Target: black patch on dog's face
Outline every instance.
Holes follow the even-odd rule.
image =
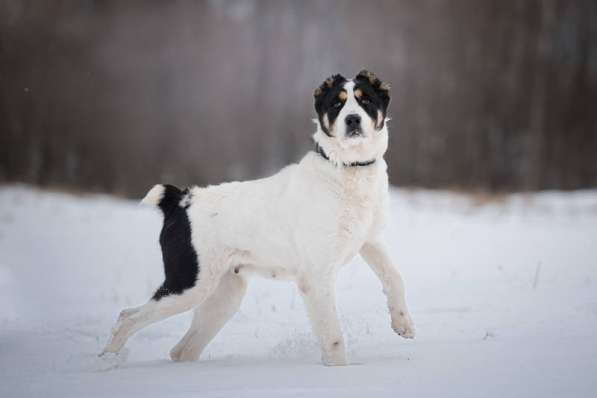
[[[355,85],[354,89],[356,99],[359,104],[372,119],[376,121],[376,129],[381,129],[384,125],[388,107],[390,101],[389,90],[389,85],[380,81],[374,74],[366,70],[362,70],[354,79]],[[381,118],[379,118],[378,112],[381,112]]]
[[[325,80],[314,92],[315,104],[315,109],[318,116],[319,122],[322,129],[326,135],[331,136],[330,129],[334,124],[339,113],[346,102],[347,94],[343,87],[348,80],[339,74],[336,74]],[[327,114],[327,126],[324,122],[324,119]]]

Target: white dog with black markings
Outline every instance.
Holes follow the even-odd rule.
[[[118,353],[131,335],[148,325],[185,311],[194,310],[194,317],[189,330],[169,354],[174,361],[197,360],[206,346],[238,309],[245,294],[248,276],[255,275],[296,282],[305,302],[313,329],[321,345],[323,363],[327,365],[346,365],[347,361],[344,341],[335,305],[335,279],[339,269],[360,253],[380,279],[387,298],[393,330],[404,338],[414,338],[415,331],[407,308],[403,281],[380,237],[387,217],[388,197],[388,177],[383,157],[388,145],[386,115],[389,102],[389,86],[367,71],[361,71],[352,81],[335,74],[314,91],[317,129],[313,137],[317,147],[297,164],[290,165],[271,177],[253,181],[225,183],[217,186],[195,187],[181,190],[170,185],[155,185],[141,202],[157,206],[164,212],[164,223],[160,236],[166,279],[147,304],[122,311],[103,353]]]

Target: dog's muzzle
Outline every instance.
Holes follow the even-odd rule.
[[[362,135],[361,122],[361,117],[356,114],[351,114],[346,116],[345,120],[346,126],[346,137],[354,137]]]

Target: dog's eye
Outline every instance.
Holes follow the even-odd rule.
[[[366,105],[370,103],[370,100],[369,100],[365,98],[364,97],[361,101],[362,104]]]
[[[342,106],[342,102],[338,102],[333,105],[334,108],[338,108]]]

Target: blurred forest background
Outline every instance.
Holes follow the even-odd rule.
[[[0,182],[20,181],[44,186],[140,196],[154,183],[203,184],[268,175],[312,148],[313,89],[328,75],[339,72],[350,78],[365,66],[392,84],[389,163],[391,182],[396,185],[475,190],[506,191],[597,187],[597,0],[550,0],[252,1],[0,0]]]

